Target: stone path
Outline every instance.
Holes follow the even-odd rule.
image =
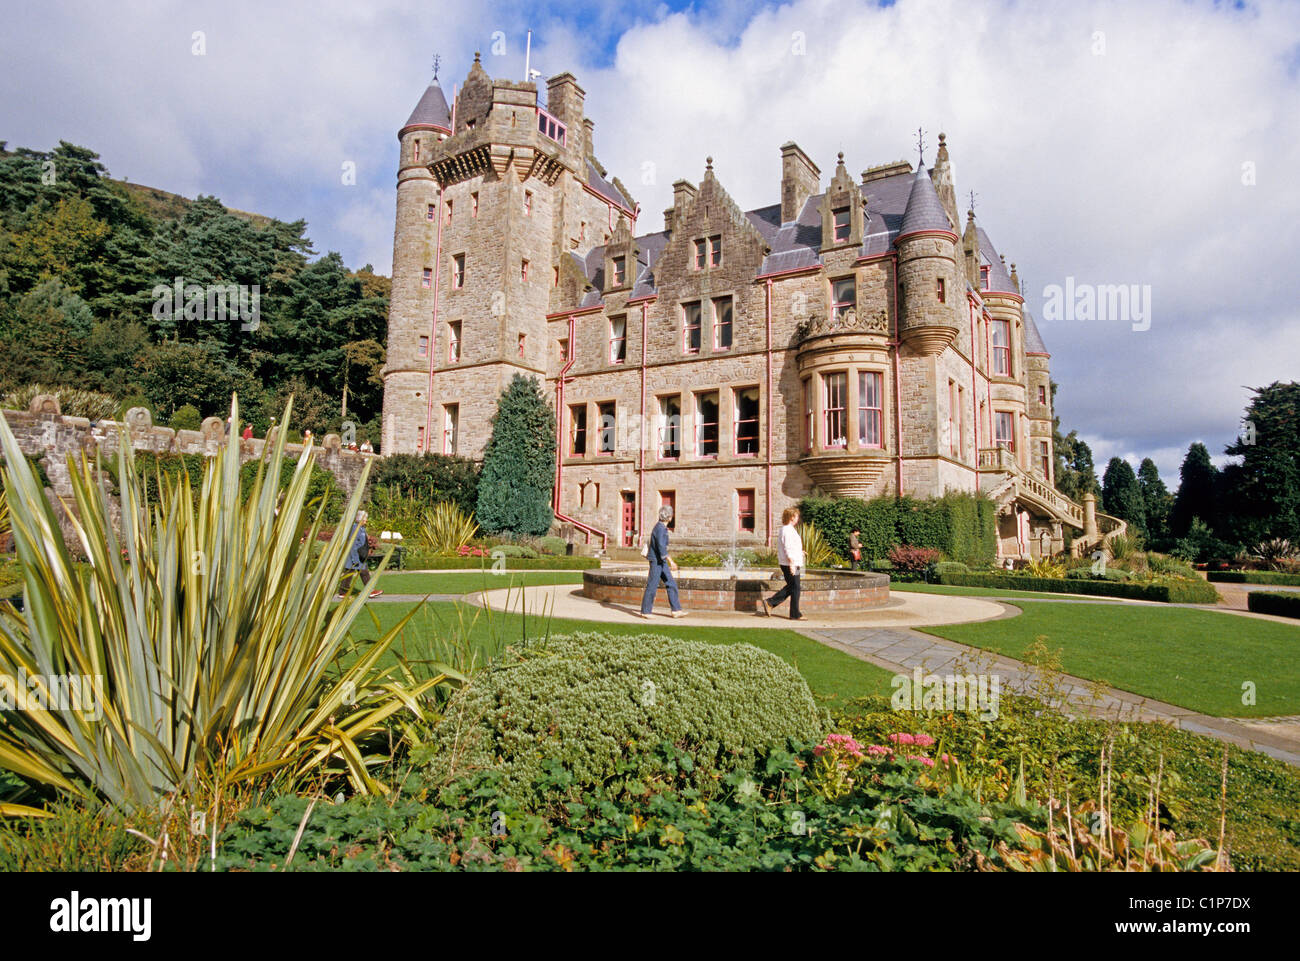
[[[927,673],[981,674],[998,675],[1002,691],[1027,692],[1035,685],[1035,669],[1022,662],[911,629],[866,628],[821,628],[799,630],[807,637],[898,674],[911,675],[918,666]],[[1188,731],[1208,735],[1244,748],[1257,750],[1300,767],[1300,718],[1231,719],[1214,717],[1068,675],[1059,676],[1059,692],[1073,714],[1129,720],[1160,721]]]

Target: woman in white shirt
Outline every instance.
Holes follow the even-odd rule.
[[[783,511],[781,528],[778,539],[778,561],[786,586],[771,598],[760,597],[761,611],[766,617],[771,615],[771,608],[790,598],[790,620],[803,619],[799,608],[801,575],[804,565],[804,555],[801,537],[796,527],[800,517],[798,508],[788,507]]]

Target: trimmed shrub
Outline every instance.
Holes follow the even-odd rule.
[[[682,751],[699,779],[749,764],[772,748],[793,740],[807,743],[820,739],[830,725],[797,671],[775,655],[746,644],[719,645],[648,635],[626,637],[590,633],[552,638],[541,644],[509,652],[503,661],[479,675],[450,701],[443,720],[431,735],[429,775],[435,782],[494,767],[502,772],[505,793],[525,793],[550,762],[557,762],[577,783],[598,785],[615,779],[627,758],[648,754],[667,741]]]
[[[469,556],[439,556],[420,550],[411,550],[404,555],[404,570],[491,570],[493,561],[490,556],[477,557]],[[505,561],[506,570],[573,570],[596,569],[600,567],[599,558],[576,556],[546,556],[541,558],[507,557]]]
[[[551,498],[556,468],[555,415],[538,380],[516,373],[498,399],[490,436],[485,449],[475,512],[480,526],[488,533],[507,531],[541,536],[547,533],[554,519]]]
[[[1207,575],[1210,582],[1237,583],[1249,583],[1282,586],[1300,586],[1300,575],[1273,572],[1253,571],[1209,571]]]
[[[938,561],[933,566],[933,574],[936,576],[941,576],[945,574],[962,574],[969,573],[969,567],[964,563],[952,561]]]
[[[1248,610],[1257,613],[1268,614],[1300,619],[1300,593],[1253,591],[1248,594],[1247,602]]]
[[[508,558],[516,558],[537,559],[539,556],[538,552],[529,547],[513,544],[498,544],[489,548],[489,553],[494,556],[498,555]]]
[[[890,550],[889,559],[895,569],[904,574],[919,575],[924,573],[939,560],[939,553],[936,549],[907,545],[898,545]]]
[[[564,556],[567,552],[568,542],[562,537],[548,535],[540,538],[540,545],[541,551],[548,554],[559,555]]]
[[[864,562],[886,557],[890,548],[898,543],[896,502],[891,496],[868,501],[854,498],[838,499],[806,498],[799,506],[802,520],[813,524],[836,553],[844,557],[849,556],[849,535],[855,527],[859,528]]]
[[[942,497],[930,500],[884,497],[866,501],[854,498],[838,499],[807,498],[799,505],[803,519],[813,523],[840,556],[848,557],[848,536],[855,527],[859,529],[865,563],[886,557],[892,547],[901,543],[934,549],[950,559],[975,567],[990,565],[996,557],[996,506],[988,498],[964,493],[950,492]]]
[[[1208,583],[1198,579],[1194,581],[1171,580],[1148,583],[1126,583],[1102,580],[1066,578],[1052,579],[1012,575],[986,574],[953,574],[943,576],[940,583],[953,586],[984,587],[996,589],[1119,597],[1169,603],[1214,604],[1219,600],[1217,591]]]

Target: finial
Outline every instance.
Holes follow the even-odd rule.
[[[839,165],[843,166],[844,156],[843,150],[838,153],[838,159]]]
[[[944,146],[946,142],[946,133],[940,132],[938,136],[938,140],[940,147]]]
[[[970,197],[969,216],[973,219],[975,215],[976,201],[977,194],[972,190],[970,193]]]
[[[712,156],[708,156],[706,159],[707,170],[711,171],[713,166],[713,160]]]
[[[474,57],[474,63],[479,65],[480,61],[480,52],[476,50]]]
[[[433,77],[434,82],[437,82],[440,62],[440,55],[436,53],[432,57]]]
[[[924,167],[924,153],[925,147],[924,132],[922,128],[918,126],[917,137],[917,144],[920,157],[920,166]]]

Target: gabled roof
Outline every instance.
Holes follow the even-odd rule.
[[[399,132],[399,137],[411,128],[435,128],[451,133],[451,118],[446,99],[441,88],[435,78],[427,88],[408,119]]]
[[[940,230],[952,232],[952,227],[925,165],[921,162],[913,178],[899,234],[901,236],[921,231]]]

